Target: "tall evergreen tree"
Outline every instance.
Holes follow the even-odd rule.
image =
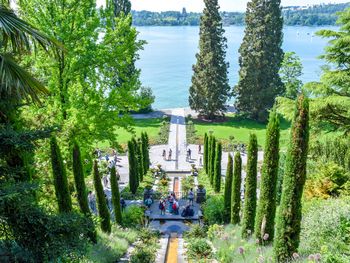
[[[60,213],[67,213],[72,211],[72,203],[68,185],[68,183],[65,166],[64,166],[61,154],[59,147],[57,143],[56,137],[52,136],[50,140],[51,156],[52,168],[56,198],[58,203],[58,208]]]
[[[86,215],[90,215],[90,211],[88,203],[87,194],[84,175],[82,162],[81,159],[81,155],[79,146],[77,142],[74,142],[73,149],[73,172],[77,194],[77,197],[80,209],[82,213]]]
[[[149,169],[149,154],[148,143],[146,135],[143,131],[141,135],[142,149],[142,153],[143,161],[142,159],[143,167],[143,171],[144,175],[146,175]]]
[[[212,151],[211,149],[212,145],[213,137],[211,134],[208,138],[208,151],[207,156],[208,154],[208,159],[207,170],[208,168],[207,174],[210,180],[211,163],[212,156],[211,158]]]
[[[209,139],[207,133],[205,133],[204,138],[203,157],[205,158],[203,158],[204,164],[204,168],[206,173],[208,173],[208,141]]]
[[[217,142],[216,144],[216,139],[213,135],[210,148],[211,152],[210,157],[209,163],[210,161],[210,178],[211,186],[214,186],[214,178],[215,166],[216,148]]]
[[[224,195],[225,209],[226,219],[227,219],[226,223],[229,223],[230,219],[231,211],[231,202],[232,188],[233,182],[232,184],[233,178],[233,160],[231,155],[229,152],[228,157],[228,159],[226,175],[225,180],[225,190]]]
[[[248,156],[246,176],[245,180],[244,189],[244,194],[245,192],[244,199],[243,215],[242,228],[242,237],[247,238],[254,230],[254,225],[256,209],[257,195],[257,167],[258,151],[258,147],[257,138],[255,134],[250,134],[248,150]]]
[[[112,2],[114,9],[114,14],[116,18],[122,14],[124,14],[126,17],[131,11],[131,2],[128,0],[109,0],[109,2]]]
[[[107,202],[103,188],[98,168],[98,164],[97,160],[94,161],[93,172],[93,178],[97,201],[98,211],[101,222],[101,230],[106,233],[110,233],[111,231],[110,214],[108,209]]]
[[[150,159],[149,153],[150,147],[148,134],[145,131],[144,135],[145,143],[146,147],[145,147],[147,151],[146,157],[147,165],[147,171],[148,171],[151,164]]]
[[[221,114],[226,111],[225,105],[230,95],[230,88],[227,75],[229,64],[225,60],[227,44],[227,40],[224,36],[224,31],[221,18],[219,11],[218,0],[204,0],[205,6],[200,24],[200,29],[199,52],[196,56],[197,61],[193,68],[192,84],[189,91],[190,92],[189,103],[192,109],[197,111],[204,115],[209,119],[213,119],[217,115]]]
[[[240,152],[236,152],[236,153],[234,157],[234,164],[233,179],[232,184],[231,205],[231,224],[239,224],[240,222],[240,218],[241,198],[241,193],[242,173],[242,161],[241,157]]]
[[[111,175],[110,175],[112,199],[113,209],[114,210],[115,222],[120,225],[122,224],[122,215],[120,203],[120,198],[119,187],[116,173],[116,169],[114,165],[111,170]]]
[[[137,176],[138,178],[137,171],[137,162],[135,154],[135,149],[134,145],[132,141],[129,141],[128,144],[128,154],[129,172],[129,186],[130,190],[134,195],[136,192],[138,187],[137,182]]]
[[[221,189],[221,168],[222,150],[222,145],[219,141],[216,146],[215,155],[214,175],[214,189],[216,193],[219,193]]]
[[[236,100],[235,105],[238,110],[245,113],[251,118],[261,121],[265,121],[268,116],[268,110],[273,106],[276,96],[283,94],[284,90],[284,86],[280,78],[279,73],[284,54],[281,47],[283,39],[283,35],[282,31],[283,25],[283,21],[280,4],[280,0],[271,1],[269,0],[251,0],[248,4],[245,18],[246,24],[245,35],[239,51],[240,55],[239,62],[240,68],[239,77],[239,82],[235,89]]]
[[[144,169],[144,161],[142,147],[142,142],[140,138],[136,141],[135,150],[136,148],[136,150],[138,166],[138,173],[139,183],[143,181]]]
[[[291,259],[293,253],[297,251],[299,245],[302,213],[302,204],[301,200],[304,186],[306,179],[306,169],[309,135],[309,100],[302,95],[297,98],[295,112],[290,136],[291,136],[286,158],[286,163],[285,172],[283,180],[282,194],[280,204],[277,215],[276,226],[276,236],[274,242],[274,253],[276,261],[281,262],[285,262]]]
[[[273,240],[274,234],[274,226],[276,207],[276,188],[279,165],[279,140],[280,136],[279,117],[274,109],[270,114],[268,126],[267,127],[265,148],[260,187],[260,198],[258,204],[255,225],[255,236],[261,242],[265,234],[269,235],[268,240],[264,240],[263,244],[266,244]]]

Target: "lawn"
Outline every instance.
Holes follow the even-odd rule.
[[[125,146],[130,139],[135,135],[140,138],[141,132],[147,132],[151,144],[154,144],[159,138],[159,133],[161,129],[162,123],[165,120],[162,118],[151,118],[149,119],[135,119],[133,129],[134,127],[134,134],[129,132],[122,128],[118,128],[115,133],[116,133],[118,141],[118,143]],[[106,141],[98,143],[98,147],[104,149],[109,147],[109,143]]]
[[[204,137],[205,132],[213,131],[213,135],[217,138],[223,140],[229,140],[230,136],[234,136],[234,140],[237,142],[248,144],[249,138],[249,133],[254,133],[257,135],[258,141],[259,146],[264,147],[265,143],[266,129],[266,124],[259,123],[252,120],[244,119],[240,117],[232,116],[228,116],[226,122],[214,123],[206,122],[199,120],[194,119],[193,122],[194,123],[197,136],[201,138]],[[282,149],[287,145],[289,137],[289,130],[290,124],[286,121],[281,119],[281,133],[280,142]]]

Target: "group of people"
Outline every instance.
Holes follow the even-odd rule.
[[[162,153],[163,160],[169,160],[170,161],[172,157],[172,151],[170,148],[168,154],[168,159],[166,155],[166,150],[164,149]]]
[[[179,215],[179,210],[180,208],[179,203],[174,193],[170,193],[170,194],[167,198],[163,198],[159,201],[159,205],[160,215],[165,215],[166,211],[174,215]],[[194,211],[192,207],[193,206],[194,198],[194,194],[193,189],[191,189],[188,194],[188,203],[183,211],[182,210],[181,216],[184,217],[189,217],[194,215]]]

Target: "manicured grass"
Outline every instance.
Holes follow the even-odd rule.
[[[159,140],[159,133],[161,130],[162,122],[165,120],[162,118],[152,118],[148,119],[134,119],[133,133],[126,130],[122,128],[118,128],[115,133],[117,137],[118,143],[125,146],[130,139],[134,136],[140,137],[142,131],[143,132],[147,132],[151,144],[156,144]],[[107,141],[103,141],[96,146],[102,148],[100,149],[105,149],[109,147],[109,142]]]
[[[248,144],[249,138],[249,134],[253,132],[257,135],[259,147],[264,147],[265,143],[266,129],[266,124],[263,124],[236,116],[228,116],[226,122],[215,123],[205,122],[197,119],[192,120],[195,126],[196,133],[199,138],[203,138],[206,131],[209,135],[209,131],[213,131],[213,135],[217,138],[223,140],[229,140],[230,136],[234,136],[234,141],[241,143]],[[289,129],[290,125],[286,120],[281,120],[281,133],[280,144],[283,149],[287,145],[289,137]]]

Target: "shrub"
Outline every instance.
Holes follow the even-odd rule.
[[[214,196],[210,198],[209,198],[204,205],[203,210],[204,219],[206,223],[210,225],[215,224],[222,224],[226,221],[225,218],[224,199],[222,196]]]
[[[308,179],[307,179],[304,192],[306,198],[310,199],[315,197],[325,199],[332,197],[338,197],[341,193],[348,194],[345,184],[349,181],[350,177],[350,173],[348,172],[342,167],[333,162],[329,162],[331,163],[322,164],[317,167],[319,167],[314,174],[309,175]]]
[[[123,213],[122,217],[123,221],[123,225],[127,226],[128,227],[134,227],[138,226],[143,225],[143,221],[144,211],[140,206],[135,205],[131,205],[127,207]]]
[[[332,199],[308,202],[309,209],[304,213],[302,221],[299,252],[302,254],[307,255],[317,253],[321,253],[323,262],[350,262],[350,249],[349,245],[350,241],[350,198],[341,199]]]
[[[202,238],[198,238],[200,239],[190,239],[187,243],[187,256],[191,259],[196,259],[200,260],[204,259],[208,259],[212,258],[213,254],[211,246],[207,243],[206,239]]]
[[[155,262],[155,253],[152,248],[151,248],[144,246],[140,246],[132,252],[130,260],[131,263],[151,263]]]
[[[196,224],[189,230],[191,231],[186,232],[185,235],[186,238],[205,238],[207,235],[207,230],[208,230],[206,226],[202,226],[198,224]]]

